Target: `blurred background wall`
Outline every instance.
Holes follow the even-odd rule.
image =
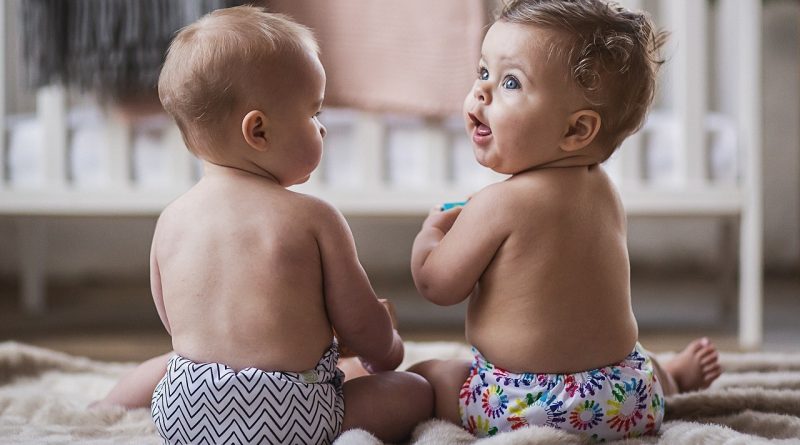
[[[800,274],[800,78],[800,2],[793,0],[770,0],[765,3],[763,22],[764,160],[764,250],[767,273]],[[49,248],[48,267],[52,280],[66,282],[147,282],[147,258],[155,218],[50,218],[47,223]],[[630,221],[629,244],[633,268],[715,269],[720,259],[719,240],[725,233],[725,222],[717,219],[656,219],[637,218]],[[349,218],[358,246],[360,257],[368,272],[378,277],[407,277],[410,247],[422,218]],[[18,260],[15,218],[3,216],[0,220],[0,286],[15,286]],[[8,93],[8,109],[15,112],[33,111],[33,97],[21,88]],[[7,41],[6,75],[16,79],[17,42]],[[8,11],[6,25],[11,28],[17,25],[13,11]],[[8,2],[13,8],[18,2]]]

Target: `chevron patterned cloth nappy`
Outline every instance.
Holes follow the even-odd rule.
[[[578,434],[597,441],[602,441],[656,434],[660,427],[664,414],[664,394],[656,376],[652,361],[638,342],[633,351],[620,363],[592,370],[570,374],[511,373],[490,363],[473,347],[475,356],[469,375],[461,388],[459,406],[463,427],[476,436],[483,437],[517,429],[529,425],[548,426]]]
[[[237,372],[225,365],[214,363],[196,363],[177,355],[169,360],[166,374],[155,389],[152,400],[152,416],[157,430],[166,444],[329,444],[339,435],[344,414],[344,401],[342,392],[343,374],[337,367],[338,351],[335,342],[325,353],[315,368],[301,373],[291,372],[270,372],[255,368],[247,368]]]

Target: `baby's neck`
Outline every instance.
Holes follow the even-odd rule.
[[[564,158],[538,165],[532,167],[512,174],[511,176],[518,176],[539,171],[555,169],[574,168],[592,168],[597,166],[601,163],[597,159],[585,157],[571,157],[569,158]]]
[[[567,158],[561,159],[536,167],[536,169],[549,168],[578,167],[590,167],[599,164],[598,160],[593,157],[571,157]]]
[[[248,176],[262,179],[279,185],[280,184],[276,177],[269,172],[255,165],[245,165],[248,163],[233,163],[229,164],[212,162],[207,160],[203,160],[203,164],[204,176],[209,177],[239,177]]]
[[[596,144],[590,146],[574,152],[562,152],[563,155],[551,161],[535,166],[532,170],[555,167],[557,168],[564,167],[589,167],[597,165],[604,161],[606,157],[603,153],[606,153],[605,149]]]

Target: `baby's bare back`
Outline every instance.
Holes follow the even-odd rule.
[[[496,365],[512,371],[549,373],[574,372],[595,368],[622,360],[632,350],[638,334],[630,303],[629,272],[624,211],[614,188],[606,174],[597,166],[544,169],[515,177],[499,187],[487,191],[502,194],[515,205],[501,207],[510,214],[497,216],[510,224],[509,233],[482,276],[469,302],[467,321],[467,339]]]
[[[242,178],[205,178],[166,209],[160,218],[153,245],[159,272],[164,305],[176,353],[197,362],[215,362],[227,364],[235,369],[254,367],[269,370],[303,371],[314,367],[332,340],[331,326],[326,315],[319,250],[315,239],[314,220],[308,213],[309,199],[259,179]]]

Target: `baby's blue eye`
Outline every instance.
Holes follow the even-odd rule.
[[[489,73],[487,69],[482,67],[480,68],[479,69],[479,79],[482,80],[488,80],[489,76]]]
[[[508,89],[518,89],[520,88],[520,84],[518,80],[514,77],[513,76],[509,76],[504,79],[504,80],[502,84],[503,88]]]

